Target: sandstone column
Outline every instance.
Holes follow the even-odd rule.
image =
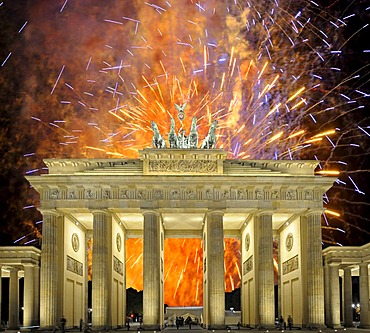
[[[330,325],[332,328],[336,328],[341,327],[340,318],[340,302],[339,279],[339,268],[338,264],[330,264],[329,267],[329,295],[331,312]]]
[[[207,256],[207,275],[208,279],[207,283],[208,289],[208,316],[209,328],[225,328],[225,296],[224,273],[224,244],[223,221],[224,212],[215,210],[208,213],[207,216],[207,232],[206,236]]]
[[[34,319],[33,325],[39,325],[40,323],[39,317],[40,315],[40,268],[38,265],[33,267],[34,277],[34,288],[33,311],[34,315],[33,319]]]
[[[360,307],[361,311],[360,316],[360,327],[363,328],[370,328],[369,313],[369,280],[368,267],[368,263],[362,263],[358,266],[360,266],[360,273],[359,280],[360,287],[359,285],[360,291]]]
[[[261,327],[274,327],[275,320],[274,297],[274,277],[273,254],[273,240],[272,217],[272,212],[261,212],[255,216],[255,244],[257,270],[256,289],[258,297],[258,315],[259,321],[258,325]]]
[[[103,209],[98,211],[93,211],[93,244],[92,267],[92,325],[95,330],[107,329],[109,326],[110,301],[109,292],[111,269],[111,261],[112,263],[109,247],[111,238],[110,237],[111,219],[109,213]]]
[[[344,279],[343,283],[344,289],[344,325],[345,327],[349,327],[353,326],[353,319],[352,298],[352,282],[351,269],[350,267],[346,267],[345,269],[344,267]]]
[[[12,330],[20,328],[19,327],[19,288],[18,273],[18,269],[12,268],[10,270],[10,274],[9,297],[9,320],[8,329]]]
[[[42,243],[41,260],[40,283],[40,328],[45,329],[54,327],[59,324],[57,315],[58,289],[58,264],[57,231],[57,227],[58,213],[53,211],[45,211],[43,214],[43,234]]]
[[[159,212],[152,210],[143,211],[144,220],[143,241],[144,245],[143,254],[143,316],[144,328],[148,329],[159,330],[161,325],[160,320],[160,312],[165,310],[161,308],[160,291],[160,287],[161,283],[160,278],[160,269],[161,265],[160,258],[160,239],[159,216]]]
[[[34,296],[35,298],[34,291],[34,267],[31,265],[25,265],[24,268],[24,304],[23,321],[23,325],[26,326],[31,326],[35,324],[34,315]]]
[[[307,214],[307,270],[307,300],[308,316],[307,327],[321,327],[325,326],[324,311],[324,285],[322,261],[322,248],[321,225],[321,211],[312,211]]]

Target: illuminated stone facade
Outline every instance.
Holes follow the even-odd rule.
[[[323,211],[323,195],[332,185],[334,179],[314,175],[317,161],[270,161],[226,160],[226,152],[219,149],[143,149],[139,159],[51,159],[45,161],[49,171],[48,175],[26,177],[40,195],[40,211],[44,216],[41,270],[40,324],[42,328],[56,326],[63,314],[69,326],[78,325],[80,318],[87,319],[87,249],[89,240],[93,238],[92,277],[92,323],[94,328],[116,327],[124,324],[126,311],[125,258],[125,240],[130,237],[142,237],[144,241],[143,262],[144,283],[143,326],[149,329],[159,329],[164,325],[163,310],[163,243],[165,238],[178,237],[200,237],[203,241],[204,275],[203,282],[203,320],[205,326],[216,329],[225,327],[223,241],[224,237],[237,237],[241,239],[241,283],[242,325],[273,327],[275,318],[274,299],[274,278],[273,243],[277,241],[279,252],[279,313],[286,318],[292,314],[296,326],[324,326],[324,292],[321,241],[321,215]]]
[[[353,326],[354,314],[356,308],[360,308],[360,318],[360,328],[370,328],[369,286],[370,243],[362,246],[332,246],[323,250],[324,267],[325,277],[325,313],[327,326],[335,328],[340,327],[343,322],[344,327],[349,327]],[[353,303],[352,286],[352,276],[359,276],[359,306]],[[340,278],[342,281],[342,293],[340,293]]]
[[[41,251],[33,246],[4,246],[0,248],[0,310],[2,302],[2,278],[9,278],[9,318],[1,318],[1,310],[0,313],[0,322],[7,322],[8,329],[19,329],[19,324],[20,311],[22,311],[23,319],[23,326],[30,327],[39,324],[39,277],[40,257]],[[21,310],[19,302],[20,298],[19,278],[24,278],[23,291],[23,307]]]

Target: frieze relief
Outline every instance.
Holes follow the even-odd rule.
[[[90,189],[86,189],[85,192],[85,199],[94,199],[96,196],[96,194],[94,190]]]
[[[75,190],[69,190],[67,196],[68,199],[78,199],[77,191]]]
[[[72,272],[78,275],[83,276],[83,263],[80,262],[73,258],[69,256],[67,256],[67,270]]]
[[[299,266],[298,254],[290,259],[282,263],[283,269],[283,275],[287,274],[296,270],[300,267]]]
[[[296,200],[296,191],[294,190],[288,190],[286,193],[286,199],[289,200]]]
[[[127,189],[122,189],[120,192],[120,196],[119,194],[120,199],[129,199],[130,197],[129,190]]]
[[[245,275],[249,272],[253,270],[253,256],[254,255],[250,256],[247,260],[243,262],[243,275]]]
[[[111,199],[111,193],[110,189],[103,189],[102,194],[102,199]]]
[[[206,189],[204,193],[204,198],[210,200],[212,200],[214,197],[213,189]]]
[[[195,173],[217,173],[217,161],[199,160],[158,160],[160,161],[153,160],[149,160],[149,172],[161,172],[166,173],[170,172]]]
[[[316,201],[320,198],[321,192],[303,188],[301,189],[272,188],[268,189],[264,188],[246,187],[233,187],[225,188],[224,186],[221,188],[190,188],[170,188],[166,189],[160,188],[148,188],[144,187],[140,188],[131,188],[105,187],[101,188],[97,187],[85,188],[52,188],[45,192],[45,200],[75,200],[82,199],[89,200],[102,199],[109,200],[113,199],[128,200],[134,199],[139,200],[195,200],[199,199],[208,200],[287,200],[292,201],[299,200]]]
[[[158,200],[163,199],[163,190],[159,189],[154,189],[153,192],[153,199],[154,199]]]
[[[59,199],[59,190],[57,189],[54,189],[50,190],[50,199]]]
[[[175,200],[177,200],[181,198],[181,194],[180,190],[176,189],[171,189],[170,192],[170,199]]]
[[[113,267],[114,271],[123,276],[123,265],[122,261],[121,261],[115,256],[113,256]]]

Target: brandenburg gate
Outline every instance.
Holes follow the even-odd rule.
[[[321,239],[321,215],[323,211],[323,195],[332,185],[334,178],[315,176],[318,161],[248,160],[227,160],[227,152],[215,148],[217,121],[213,121],[207,134],[198,149],[197,117],[193,117],[188,137],[182,127],[186,104],[177,107],[181,127],[177,135],[173,117],[168,135],[169,149],[155,122],[150,122],[153,133],[152,148],[140,150],[138,159],[45,159],[49,174],[27,178],[40,195],[40,211],[43,215],[43,234],[40,277],[40,328],[50,328],[56,326],[61,317],[65,316],[70,326],[77,326],[81,318],[87,320],[88,250],[92,242],[92,324],[94,329],[105,329],[123,326],[126,318],[125,239],[132,237],[143,237],[143,329],[159,331],[164,325],[164,239],[176,237],[197,237],[203,240],[203,326],[212,329],[225,329],[224,237],[240,238],[242,263],[241,284],[242,325],[254,327],[273,327],[275,321],[274,268],[273,243],[278,243],[278,277],[279,313],[286,317],[293,315],[295,326],[324,326],[324,287]]]
[[[164,239],[176,237],[200,237],[203,242],[203,324],[211,329],[225,328],[224,252],[223,243],[224,237],[238,237],[241,241],[241,290],[242,324],[254,327],[273,327],[275,318],[273,243],[278,243],[278,313],[286,317],[291,314],[297,326],[324,326],[324,290],[321,235],[321,215],[323,211],[323,194],[332,186],[333,178],[314,175],[318,161],[264,160],[227,160],[225,151],[211,147],[195,148],[173,148],[159,149],[154,147],[139,151],[139,159],[45,159],[49,172],[40,176],[26,177],[40,195],[40,211],[43,215],[43,233],[40,278],[40,328],[55,327],[64,314],[68,326],[78,326],[80,318],[87,320],[88,246],[93,239],[92,262],[92,324],[95,329],[124,326],[126,313],[125,239],[143,237],[143,329],[160,330],[164,324]]]

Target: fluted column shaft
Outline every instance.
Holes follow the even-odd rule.
[[[106,328],[109,324],[109,316],[108,316],[110,308],[109,297],[109,273],[112,268],[109,264],[111,262],[109,255],[108,242],[110,241],[109,236],[109,214],[104,211],[93,212],[93,244],[92,267],[92,326],[96,329]]]
[[[58,263],[57,238],[57,223],[58,215],[50,213],[43,213],[43,234],[42,243],[41,260],[40,283],[40,326],[43,328],[50,328],[58,325],[57,311],[58,293]]]
[[[35,281],[34,290],[34,312],[35,324],[38,325],[40,324],[40,268],[39,266],[35,266],[34,269],[34,283]]]
[[[353,318],[352,297],[352,280],[351,269],[350,267],[346,267],[345,269],[344,267],[344,279],[343,283],[344,287],[344,325],[345,327],[349,327],[353,326]]]
[[[16,269],[11,269],[10,272],[9,298],[9,321],[8,328],[11,329],[18,329],[19,327],[19,291],[18,270]]]
[[[360,266],[360,273],[359,280],[360,287],[359,285],[360,291],[360,307],[361,311],[360,316],[360,327],[365,328],[369,328],[370,326],[369,315],[369,284],[368,267],[368,263],[362,263],[358,266]]]
[[[329,266],[329,285],[330,287],[329,292],[330,304],[331,312],[330,325],[332,328],[336,328],[341,326],[340,321],[340,302],[339,279],[339,266],[335,264]]]
[[[321,224],[321,212],[314,212],[307,215],[307,240],[308,244],[307,249],[307,261],[308,265],[307,286],[308,323],[307,325],[313,327],[323,327],[325,322],[324,315],[324,283],[322,261],[322,247]]]
[[[328,264],[324,264],[324,298],[325,324],[329,327],[331,327],[332,313],[331,303],[330,292],[330,268]]]
[[[209,328],[222,328],[225,324],[225,296],[224,273],[224,244],[223,221],[223,211],[211,211],[207,217],[207,241],[206,239],[207,251],[208,289]]]
[[[36,324],[34,318],[34,297],[35,299],[34,288],[35,284],[34,277],[34,267],[32,266],[24,266],[24,304],[23,321],[23,325],[26,326],[30,326]]]
[[[143,313],[144,327],[155,329],[159,329],[160,325],[160,311],[164,311],[160,307],[161,302],[160,299],[160,269],[161,265],[160,258],[160,240],[159,217],[158,211],[147,211],[143,213],[144,217],[144,227],[143,236],[144,240],[143,259],[143,264],[144,268],[143,273]]]
[[[265,327],[274,327],[275,318],[274,301],[274,277],[273,254],[273,240],[272,217],[272,213],[263,213],[256,216],[256,239],[255,237],[257,256],[257,279],[256,284],[258,299],[258,311],[259,325]]]

